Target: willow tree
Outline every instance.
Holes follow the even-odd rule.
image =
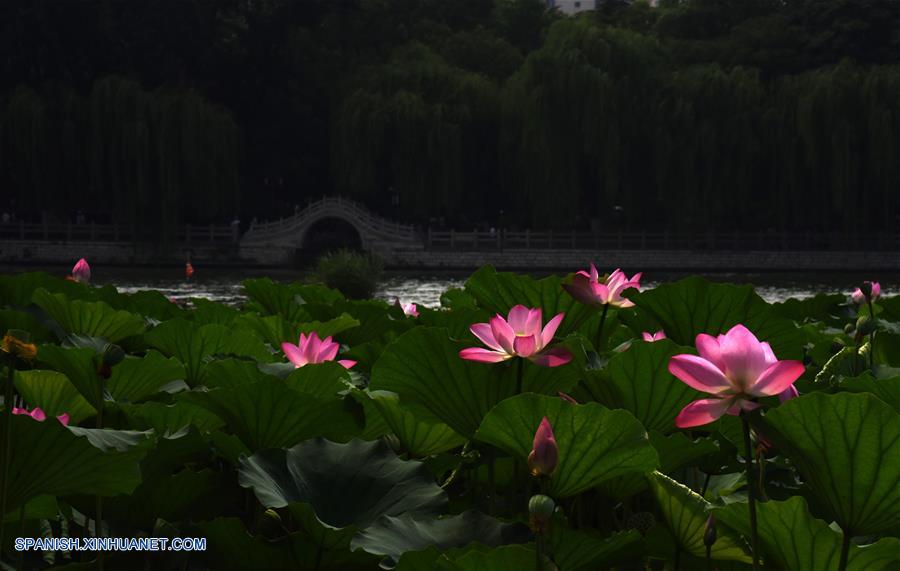
[[[390,188],[398,195],[405,215],[423,218],[430,214],[465,214],[495,179],[496,163],[485,164],[482,168],[471,168],[479,162],[473,154],[472,145],[496,149],[498,96],[498,85],[484,77],[452,67],[426,47],[414,44],[397,52],[386,64],[365,70],[355,80],[356,87],[341,103],[334,118],[332,143],[333,173],[339,191],[366,201],[377,207],[390,204]]]
[[[239,133],[230,113],[191,90],[162,88],[147,93],[134,81],[115,76],[97,80],[86,97],[66,88],[49,88],[40,93],[24,86],[17,89],[10,98],[3,113],[2,151],[7,182],[22,214],[46,213],[65,221],[77,209],[93,214],[105,214],[116,223],[134,228],[141,239],[171,241],[183,221],[224,222],[237,211],[238,197]]]

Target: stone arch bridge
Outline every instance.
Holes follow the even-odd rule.
[[[275,221],[252,224],[240,239],[239,247],[242,258],[251,259],[259,263],[282,265],[297,262],[299,253],[312,251],[327,245],[331,238],[337,238],[336,246],[351,245],[375,254],[389,263],[403,256],[405,252],[424,250],[424,237],[415,227],[390,221],[374,214],[358,203],[339,196],[335,197],[324,197],[289,217]]]

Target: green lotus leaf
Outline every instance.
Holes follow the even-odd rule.
[[[488,364],[465,361],[457,355],[462,348],[474,346],[474,342],[455,342],[449,339],[447,330],[437,328],[417,327],[402,336],[387,348],[373,368],[370,386],[371,390],[384,390],[397,393],[404,404],[420,404],[461,435],[471,437],[488,411],[502,400],[515,394],[518,362],[514,360],[504,363]],[[523,391],[553,394],[561,390],[565,391],[577,382],[579,373],[574,364],[552,368],[540,367],[529,362],[524,362]]]
[[[836,520],[843,530],[850,535],[874,534],[897,529],[900,524],[900,416],[890,405],[870,394],[841,393],[830,395],[811,393],[787,402],[767,414],[760,425],[763,435],[791,459],[816,500],[814,508],[827,509],[827,518]]]
[[[16,387],[30,409],[37,407],[41,408],[49,417],[55,417],[67,413],[71,424],[76,424],[95,415],[97,411],[84,398],[64,374],[55,371],[41,370],[17,371],[15,382]]]
[[[230,355],[253,358],[260,362],[268,362],[272,360],[272,355],[259,338],[248,332],[234,331],[222,325],[214,324],[199,326],[182,319],[176,319],[161,324],[145,334],[146,341],[165,355],[175,357],[184,364],[187,375],[186,381],[192,386],[204,384],[205,366],[208,358],[214,355]]]
[[[810,514],[805,500],[798,496],[784,501],[770,501],[757,504],[758,537],[767,567],[788,571],[837,571],[842,547],[842,534],[834,530],[825,522],[815,518]],[[852,545],[848,554],[847,571],[886,571],[900,565],[900,540],[893,538],[885,538],[864,547]],[[733,503],[713,511],[717,520],[749,537],[750,532],[748,503]]]
[[[472,324],[488,322],[492,316],[488,311],[474,307],[470,308],[454,309],[450,311],[443,309],[436,310],[422,307],[419,311],[419,316],[416,320],[419,325],[429,327],[439,327],[447,329],[451,338],[456,339],[470,338],[470,328]]]
[[[43,494],[62,496],[72,494],[110,496],[131,493],[141,480],[139,461],[146,453],[151,443],[146,433],[66,427],[51,417],[41,423],[25,415],[14,415],[9,419],[11,434],[7,436],[5,426],[0,426],[0,437],[11,443],[7,513],[11,512],[31,499]]]
[[[611,565],[621,559],[640,554],[642,539],[640,533],[634,530],[617,533],[607,538],[592,530],[576,530],[568,528],[562,521],[554,520],[550,527],[548,540],[554,561],[560,569],[576,571],[590,571]]]
[[[293,371],[293,364],[278,364],[272,363],[258,364],[251,360],[229,358],[212,361],[206,364],[204,370],[203,378],[205,386],[211,389],[218,388],[231,388],[246,384],[265,380],[269,375],[260,368],[266,368],[278,365],[286,365],[288,371]]]
[[[400,442],[401,448],[416,457],[423,457],[435,455],[448,451],[463,445],[467,440],[444,423],[437,422],[433,423],[423,419],[402,405],[397,395],[388,392],[376,391],[370,396],[390,429]]]
[[[613,355],[609,360],[607,366],[598,371],[588,371],[588,376],[580,387],[586,391],[597,401],[611,408],[622,408],[632,413],[648,431],[654,430],[666,434],[676,431],[675,418],[684,406],[697,399],[706,398],[704,394],[693,389],[673,376],[668,370],[668,363],[671,357],[686,351],[668,340],[652,342],[635,342],[626,351]]]
[[[215,414],[206,408],[182,401],[171,404],[167,404],[159,402],[147,402],[139,404],[120,404],[116,406],[127,418],[130,426],[142,430],[153,429],[158,435],[169,435],[178,433],[192,425],[202,432],[206,432],[220,428],[224,425],[224,421]]]
[[[503,272],[497,272],[492,266],[484,266],[473,274],[465,283],[465,292],[475,299],[478,306],[492,314],[498,313],[506,317],[513,306],[521,304],[531,308],[542,308],[544,324],[558,313],[565,313],[565,317],[558,331],[558,335],[564,336],[577,330],[590,332],[592,339],[599,324],[599,314],[597,310],[584,305],[577,301],[562,288],[563,279],[557,276],[551,276],[538,280],[529,276]],[[611,320],[608,319],[606,325],[611,327]],[[585,325],[591,319],[591,327]]]
[[[33,296],[37,290],[42,289],[54,294],[61,293],[71,300],[82,300],[95,301],[96,297],[95,289],[54,276],[49,275],[43,272],[25,272],[16,274],[0,276],[0,298],[2,305],[11,307],[24,308],[31,305]]]
[[[294,533],[273,540],[262,536],[251,535],[238,518],[223,517],[198,524],[201,536],[208,538],[209,547],[203,558],[211,563],[210,568],[225,571],[253,571],[287,569],[330,571],[371,571],[377,568],[377,558],[362,551],[355,552],[330,550],[318,545],[306,534]]]
[[[224,420],[230,431],[235,434],[252,450],[293,445],[304,440],[323,435],[336,440],[350,439],[363,429],[363,419],[350,405],[350,401],[333,398],[324,398],[298,392],[289,388],[275,378],[254,382],[227,389],[217,389],[206,392],[182,393],[180,399],[211,411]]]
[[[531,451],[535,432],[543,417],[547,417],[552,427],[559,450],[559,460],[555,471],[546,483],[546,493],[556,498],[573,496],[617,476],[631,474],[637,477],[658,467],[658,455],[650,444],[645,430],[631,414],[622,410],[609,410],[596,403],[574,405],[561,399],[533,394],[523,394],[505,400],[489,412],[475,435],[477,440],[494,445],[524,462]]]
[[[59,504],[55,496],[51,495],[38,495],[24,504],[24,520],[49,519],[53,519],[58,516],[60,509]],[[5,524],[18,524],[21,514],[17,511],[6,513]]]
[[[280,315],[291,323],[298,323],[311,320],[311,316],[304,306],[309,303],[333,304],[344,299],[341,293],[320,285],[280,284],[274,282],[268,278],[245,280],[242,287],[250,300],[248,306],[264,315]]]
[[[716,335],[724,333],[733,326],[742,323],[762,341],[768,341],[779,359],[801,359],[805,336],[792,320],[777,315],[767,303],[756,293],[751,285],[738,286],[730,284],[713,283],[699,277],[689,277],[676,282],[663,284],[651,290],[640,292],[632,290],[626,296],[636,304],[639,310],[650,314],[662,327],[668,338],[680,345],[694,346],[696,334],[703,333]]]
[[[118,402],[138,402],[157,394],[165,387],[175,381],[185,379],[185,368],[176,358],[164,358],[159,352],[151,350],[142,358],[127,357],[112,368],[112,373],[106,385],[110,395]]]
[[[192,298],[191,303],[193,306],[192,316],[195,323],[199,325],[217,324],[223,326],[230,327],[237,318],[241,315],[239,311],[232,307],[203,298]]]
[[[683,433],[678,432],[665,436],[655,431],[649,431],[649,440],[659,457],[659,472],[670,475],[674,472],[691,464],[702,458],[718,453],[720,449],[717,442],[709,438],[700,438],[692,440]],[[625,500],[647,489],[648,485],[646,479],[623,475],[605,482],[598,487],[606,495],[621,500]]]
[[[256,314],[242,314],[234,322],[235,327],[252,331],[274,348],[280,351],[280,345],[284,342],[297,343],[300,333],[308,333],[314,331],[322,338],[335,335],[359,325],[359,322],[348,314],[343,314],[326,322],[314,321],[309,321],[299,324],[290,323],[282,316],[278,314],[274,315],[260,316]]]
[[[128,294],[119,293],[111,286],[105,286],[101,288],[91,288],[98,300],[105,302],[115,309],[128,311],[132,313],[145,316],[150,321],[164,321],[186,316],[187,312],[159,291],[151,290],[143,290]],[[70,294],[69,298],[73,299]]]
[[[533,546],[507,545],[488,550],[481,548],[471,548],[461,553],[453,553],[452,560],[445,556],[439,559],[435,568],[441,571],[496,571],[525,570],[534,569],[536,556]]]
[[[55,345],[41,345],[38,352],[38,360],[49,365],[54,369],[64,374],[75,388],[94,409],[98,410],[103,406],[105,389],[102,381],[97,372],[99,358],[92,349],[78,348],[65,349]]]
[[[352,541],[351,548],[364,550],[377,555],[386,556],[388,565],[394,565],[405,552],[420,551],[433,546],[442,551],[466,546],[471,543],[477,543],[491,547],[509,544],[528,542],[532,540],[532,534],[525,525],[516,523],[503,523],[478,511],[468,511],[461,514],[437,518],[407,513],[395,516],[385,516],[355,536]]]
[[[337,362],[328,362],[317,364],[310,364],[296,369],[288,375],[285,381],[286,386],[299,392],[325,397],[333,397],[339,393],[348,391],[352,386],[350,379],[350,374],[347,369]]]
[[[821,321],[841,328],[850,314],[851,309],[847,307],[847,296],[842,294],[829,294],[821,293],[804,299],[791,298],[782,302],[771,304],[772,309],[777,315],[788,318],[800,323],[811,321]]]
[[[49,342],[53,341],[57,338],[35,315],[39,311],[32,309],[22,311],[13,309],[0,309],[0,332],[4,333],[11,329],[15,329],[29,332],[31,336],[31,342]]]
[[[840,383],[841,388],[851,392],[867,392],[873,394],[892,407],[900,414],[900,376],[875,380],[869,375],[854,378],[844,379]]]
[[[657,472],[648,476],[650,487],[665,521],[680,548],[696,557],[705,557],[706,549],[703,541],[710,504],[705,499],[685,486],[663,474]],[[730,560],[749,563],[753,560],[748,553],[746,545],[738,535],[723,525],[717,525],[717,539],[711,550],[711,558],[719,560]]]
[[[262,450],[243,460],[239,470],[239,482],[243,487],[252,488],[262,506],[280,508],[294,502],[303,502],[312,506],[319,521],[332,528],[356,527],[364,530],[381,517],[405,514],[436,514],[447,502],[446,494],[435,482],[427,468],[421,462],[400,460],[384,443],[354,440],[342,445],[319,438],[289,448]]]
[[[90,302],[79,300],[71,300],[64,294],[53,294],[44,289],[38,289],[31,300],[48,314],[66,333],[105,338],[109,342],[114,343],[131,336],[138,335],[144,331],[144,319],[130,312],[114,309],[104,302]]]

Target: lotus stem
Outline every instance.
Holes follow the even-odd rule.
[[[522,358],[518,358],[516,368],[517,366],[517,378],[516,393],[517,395],[522,393],[523,386],[524,366],[524,361]]]
[[[98,494],[95,499],[95,536],[99,538],[103,537],[103,533],[102,528],[103,524],[102,515],[102,497]],[[103,404],[102,400],[97,410],[96,425],[97,429],[102,429],[103,425]],[[102,550],[98,552],[97,565],[99,571],[103,571],[105,564],[105,555]]]
[[[18,536],[24,536],[25,511],[25,504],[23,503],[19,511],[19,517]],[[19,555],[17,562],[17,571],[22,571],[24,568],[25,551],[21,551]]]
[[[848,562],[850,544],[851,542],[851,534],[848,529],[843,531],[842,545],[838,567],[838,571],[846,571]]]
[[[0,491],[0,555],[2,555],[5,526],[5,517],[7,509],[7,499],[9,470],[11,447],[11,428],[13,388],[15,369],[15,358],[10,356],[7,360],[7,377],[4,389],[4,399],[3,418],[5,437],[2,458],[2,491]]]
[[[604,304],[600,322],[596,338],[596,346],[598,354],[602,352],[602,348],[601,344],[604,326],[607,315],[609,308],[609,303]]]
[[[751,532],[751,541],[753,556],[753,571],[759,571],[759,561],[758,536],[756,506],[755,480],[753,476],[753,454],[750,435],[750,426],[746,414],[742,411],[741,415],[744,437],[746,469]]]
[[[869,335],[869,369],[874,373],[874,339],[875,333],[874,329]],[[875,316],[874,309],[871,297],[869,297],[867,302],[869,308],[870,318],[874,327],[875,324]]]

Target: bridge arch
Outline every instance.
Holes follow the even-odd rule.
[[[364,249],[363,238],[363,233],[352,220],[347,217],[330,214],[325,214],[312,219],[300,229],[296,244],[296,248],[306,254],[319,255],[332,250],[347,249],[360,251]]]
[[[332,233],[336,242],[346,243],[361,250],[381,255],[389,253],[398,248],[421,248],[423,243],[422,235],[411,226],[395,223],[375,215],[359,204],[341,197],[325,197],[290,217],[270,222],[252,224],[240,241],[241,250],[259,259],[265,259],[274,262],[296,260],[296,253],[316,246],[316,242],[327,240],[327,236],[319,235]]]

